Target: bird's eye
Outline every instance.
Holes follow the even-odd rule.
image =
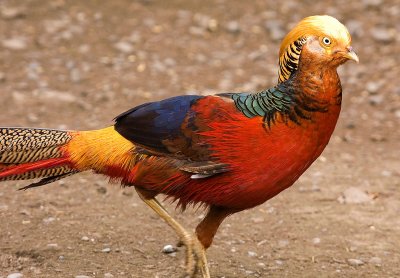
[[[326,37],[325,36],[322,40],[323,44],[328,46],[332,43],[331,42],[330,38]]]

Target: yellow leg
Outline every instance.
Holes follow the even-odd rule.
[[[146,197],[141,191],[137,189],[138,194],[141,199],[150,207],[163,219],[173,228],[178,235],[180,239],[186,247],[187,251],[186,266],[186,274],[190,277],[194,277],[196,269],[200,269],[203,278],[210,278],[209,270],[208,268],[205,250],[202,245],[195,236],[185,230],[182,225],[177,222],[165,209],[154,197],[150,198]]]
[[[195,253],[197,258],[197,269],[200,269],[202,277],[205,278],[210,278],[210,274],[208,266],[206,254],[206,250],[198,240],[196,239],[195,249]]]

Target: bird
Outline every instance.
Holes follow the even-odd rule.
[[[124,186],[134,187],[140,198],[166,222],[177,234],[186,251],[185,275],[192,277],[199,274],[204,278],[211,278],[205,251],[211,246],[215,235],[222,222],[231,215],[260,205],[291,186],[320,155],[328,143],[336,125],[341,108],[342,90],[337,68],[350,59],[358,63],[359,59],[351,45],[351,37],[346,27],[335,18],[327,15],[316,15],[304,18],[284,37],[279,52],[278,83],[273,87],[256,92],[226,93],[205,96],[199,95],[182,95],[139,105],[117,116],[113,125],[101,129],[85,131],[61,130],[41,128],[7,127],[0,128],[0,181],[36,179],[33,183],[21,188],[25,190],[47,184],[81,172],[88,171],[104,175]],[[184,211],[189,206],[204,206],[206,213],[194,232],[190,232],[174,219],[157,199],[159,195],[164,195]]]

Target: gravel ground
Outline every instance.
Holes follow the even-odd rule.
[[[281,38],[301,18],[314,14],[331,14],[347,25],[353,37],[353,45],[360,58],[360,64],[348,63],[340,69],[344,91],[343,111],[338,126],[326,151],[293,187],[261,206],[232,216],[224,222],[209,252],[210,269],[213,277],[400,277],[400,130],[399,48],[400,6],[398,0],[326,1],[248,1],[228,0],[202,1],[154,0],[77,1],[1,0],[0,5],[0,54],[1,126],[29,126],[83,130],[100,128],[111,124],[114,116],[140,103],[182,94],[256,90],[275,85],[277,78],[277,54]],[[109,185],[105,177],[84,173],[47,186],[24,192],[15,191],[25,182],[10,182],[0,185],[0,277],[158,277],[177,277],[183,273],[184,250],[179,247],[176,253],[162,252],[165,245],[175,248],[177,239],[173,232],[144,205],[130,188],[122,189],[117,185]],[[173,212],[184,225],[194,227],[204,212],[190,209],[183,214]],[[172,212],[175,205],[165,204]]]

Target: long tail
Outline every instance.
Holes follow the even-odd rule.
[[[74,174],[91,169],[97,172],[105,174],[113,177],[117,177],[122,175],[133,167],[137,158],[134,152],[134,145],[125,139],[116,132],[113,127],[91,131],[67,131],[47,129],[27,128],[0,128],[0,181],[11,180],[24,180],[41,178],[40,182],[36,182],[20,189],[26,189],[47,184]]]

